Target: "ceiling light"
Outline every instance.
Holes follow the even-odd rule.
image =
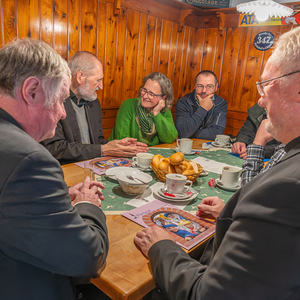
[[[246,14],[255,14],[256,17],[258,21],[264,21],[268,19],[270,17],[285,17],[289,16],[293,13],[293,9],[282,5],[275,2],[271,0],[258,0],[240,4],[236,6],[238,12],[240,12]]]

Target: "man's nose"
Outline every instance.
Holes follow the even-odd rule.
[[[261,96],[258,100],[258,105],[262,107],[265,107],[265,105],[264,105],[262,97]]]

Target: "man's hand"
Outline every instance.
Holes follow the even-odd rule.
[[[69,194],[71,198],[72,204],[73,206],[77,203],[84,201],[87,201],[99,207],[101,207],[101,201],[99,200],[104,200],[103,194],[97,189],[100,188],[104,190],[105,186],[99,182],[90,180],[90,177],[87,176],[84,181],[83,183],[80,183],[70,188],[69,189]]]
[[[216,196],[211,196],[213,197],[208,197],[204,198],[198,206],[198,212],[195,214],[200,217],[203,211],[211,213],[216,219],[218,217],[225,205],[223,201],[218,197]]]
[[[265,127],[266,125],[269,121],[268,119],[264,119],[261,123],[255,136],[253,143],[257,145],[266,146],[266,144],[270,141],[274,139],[274,138],[271,134],[267,132]]]
[[[205,98],[201,98],[200,95],[196,94],[197,97],[199,102],[199,105],[205,109],[207,111],[209,111],[213,106],[212,98],[214,94],[213,92],[212,94],[210,94],[206,97]]]
[[[164,107],[165,109],[166,104],[165,99],[160,99],[158,103],[153,109],[153,115],[156,116]]]
[[[159,241],[168,239],[174,241],[175,243],[175,239],[166,231],[160,227],[156,225],[152,228],[145,228],[137,233],[135,239],[134,237],[134,242],[138,245],[145,256],[148,257],[148,252],[149,250],[152,246],[153,245]]]
[[[111,141],[106,144],[102,145],[102,156],[106,156],[125,157],[131,157],[136,155],[137,153],[146,152],[148,151],[148,147],[145,143],[137,142],[137,139],[131,138],[124,138],[120,140],[115,140]]]
[[[233,144],[231,148],[231,152],[234,153],[239,154],[241,158],[246,159],[247,156],[246,151],[246,144],[241,142],[237,142]]]

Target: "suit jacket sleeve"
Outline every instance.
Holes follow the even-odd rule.
[[[91,101],[86,104],[86,114],[90,132],[91,144],[84,144],[82,143],[79,129],[75,114],[70,99],[68,98],[65,103],[65,107],[67,115],[66,119],[60,120],[57,125],[54,137],[43,141],[42,143],[56,159],[60,161],[61,164],[71,163],[102,156],[101,149],[101,145],[107,143],[107,141],[104,137],[102,122],[102,112],[99,100]]]
[[[108,240],[105,216],[100,208],[88,203],[82,203],[73,208],[68,193],[68,189],[63,179],[63,172],[57,161],[46,151],[36,151],[23,158],[13,169],[1,192],[1,233],[0,238],[1,252],[17,261],[21,261],[51,272],[69,276],[89,277],[94,276],[106,258],[108,250]]]

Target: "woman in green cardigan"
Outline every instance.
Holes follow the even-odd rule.
[[[171,111],[174,97],[172,84],[169,78],[165,75],[159,72],[155,72],[144,77],[142,86],[139,91],[139,94],[137,98],[129,99],[125,100],[121,105],[118,112],[114,128],[108,140],[121,139],[127,137],[135,138],[140,142],[146,143],[149,146],[153,146],[162,143],[171,143],[176,139],[178,135],[173,119]]]

